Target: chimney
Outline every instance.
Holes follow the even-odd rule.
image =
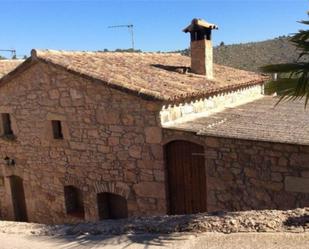
[[[191,42],[190,46],[191,48],[191,72],[198,74],[205,75],[207,79],[213,79],[213,50],[211,38],[211,31],[214,29],[219,29],[216,25],[209,23],[202,19],[198,19],[194,18],[190,25],[183,30],[184,33],[190,32]]]

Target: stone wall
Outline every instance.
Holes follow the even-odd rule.
[[[85,214],[85,220],[93,221],[98,220],[97,193],[106,192],[117,194],[127,199],[129,216],[166,214],[166,194],[165,171],[162,144],[174,139],[197,141],[205,146],[205,164],[207,175],[208,210],[235,210],[277,208],[291,208],[309,205],[309,165],[309,147],[223,138],[197,136],[193,133],[162,129],[161,123],[172,122],[176,119],[190,117],[190,115],[207,114],[219,111],[228,106],[235,105],[261,97],[262,86],[254,86],[244,89],[211,97],[182,105],[165,107],[162,111],[160,102],[149,101],[108,87],[97,81],[92,81],[70,73],[58,67],[39,62],[0,87],[0,113],[10,113],[12,126],[15,137],[0,136],[0,214],[2,219],[14,219],[12,198],[9,177],[15,175],[23,179],[28,217],[29,221],[47,223],[78,222],[82,219],[66,214],[65,208],[64,186],[73,185],[82,191]],[[52,137],[52,120],[62,121],[63,141]],[[4,161],[5,156],[15,160],[15,165],[7,166]]]
[[[163,133],[164,142],[168,142],[174,140],[188,140],[192,142],[197,142],[204,145],[205,149],[205,164],[207,175],[207,202],[208,211],[223,210],[227,210],[231,211],[236,210],[265,209],[290,209],[298,207],[309,207],[309,146],[276,143],[214,137],[197,136],[192,133],[165,129]]]
[[[0,176],[0,217],[2,217],[4,212],[3,213],[3,209],[1,207],[5,206],[5,204],[3,203],[5,199],[5,183],[4,178],[1,174]]]
[[[192,118],[198,115],[206,116],[214,113],[222,111],[226,108],[235,106],[247,103],[257,99],[263,97],[263,85],[255,85],[244,88],[232,91],[230,91],[218,94],[201,99],[181,104],[164,106],[163,107],[160,113],[161,119],[162,124],[168,125],[175,121],[179,122],[183,119]]]
[[[6,219],[14,219],[9,176],[14,175],[20,176],[24,182],[27,210],[29,221],[46,223],[73,222],[80,220],[65,213],[64,185],[73,185],[82,190],[84,200],[86,220],[98,220],[98,213],[95,193],[108,192],[119,194],[127,199],[129,216],[140,215],[162,214],[166,212],[163,157],[161,142],[162,136],[159,113],[161,107],[159,103],[147,101],[135,96],[118,91],[105,86],[100,82],[91,81],[72,74],[54,66],[39,62],[28,69],[10,82],[1,86],[0,97],[0,113],[10,113],[12,126],[16,139],[10,140],[0,136],[0,176],[4,177],[4,186],[0,186],[0,202],[1,218]],[[64,140],[53,139],[52,134],[51,120],[61,120],[62,124]],[[15,166],[7,166],[2,159],[7,156],[15,160]]]

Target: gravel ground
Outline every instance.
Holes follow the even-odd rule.
[[[213,233],[186,234],[160,235],[150,234],[106,236],[107,235],[97,235],[65,236],[61,237],[55,236],[39,236],[27,235],[5,234],[0,233],[0,248],[3,249],[104,249],[180,249],[292,249],[309,249],[309,233],[282,233],[235,233],[231,234]]]
[[[183,232],[195,233],[214,232],[226,233],[249,232],[291,232],[296,233],[305,232],[309,232],[309,208],[304,208],[285,211],[271,210],[255,211],[233,212],[227,212],[205,213],[190,215],[164,216],[134,218],[119,220],[107,220],[95,223],[83,223],[72,225],[47,225],[31,223],[21,223],[5,221],[0,221],[0,232],[10,234],[37,235],[55,236],[78,235],[109,235],[132,234],[167,234]]]

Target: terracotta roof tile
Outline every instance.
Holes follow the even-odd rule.
[[[257,74],[228,67],[219,65],[214,65],[215,80],[208,80],[203,76],[190,73],[182,73],[188,70],[190,63],[189,57],[174,53],[152,53],[88,52],[78,52],[46,50],[32,50],[32,56],[44,61],[59,65],[68,70],[97,79],[117,88],[126,89],[142,95],[161,100],[173,101],[189,97],[200,96],[216,91],[251,84],[261,83],[266,78]]]
[[[6,74],[13,70],[24,61],[22,60],[0,60],[0,78]]]
[[[284,143],[309,145],[309,125],[309,109],[304,109],[304,101],[299,101],[283,102],[275,106],[279,98],[268,96],[240,106],[225,109],[224,111],[203,117],[199,117],[183,122],[177,122],[171,125],[165,126],[166,128],[194,132],[198,135],[225,137],[241,139],[266,141]]]
[[[183,32],[190,32],[194,30],[202,28],[211,29],[218,29],[218,26],[214,24],[210,23],[209,23],[206,21],[202,19],[196,18],[194,18],[189,26],[187,26],[184,30],[183,28]]]

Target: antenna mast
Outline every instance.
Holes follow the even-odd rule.
[[[16,58],[16,50],[14,49],[0,49],[0,52],[11,52],[12,58]]]
[[[126,25],[120,25],[108,26],[108,28],[128,28],[129,31],[131,35],[131,39],[132,49],[134,52],[134,28],[133,24],[130,24]]]

